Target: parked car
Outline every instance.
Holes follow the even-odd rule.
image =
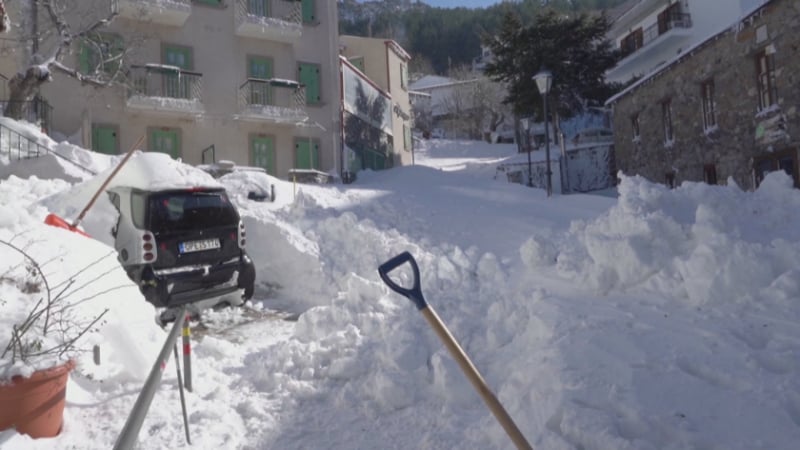
[[[235,174],[249,173],[256,175],[250,177],[246,186],[243,187],[247,189],[247,198],[256,201],[266,201],[275,202],[275,190],[273,185],[269,182],[267,173],[265,169],[261,167],[236,165],[233,161],[223,160],[216,163],[200,165],[197,167],[218,179]]]
[[[147,301],[158,308],[167,308],[161,316],[162,321],[175,320],[166,313],[184,305],[191,304],[201,309],[223,303],[241,305],[254,294],[255,268],[245,249],[246,231],[238,212],[223,187],[217,186],[150,190],[127,186],[117,186],[106,191],[119,214],[117,222],[112,230],[119,261],[129,276],[138,286]]]

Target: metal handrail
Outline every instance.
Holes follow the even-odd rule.
[[[623,57],[634,53],[642,48],[646,47],[650,43],[662,35],[676,28],[692,28],[692,23],[691,14],[674,11],[668,15],[667,21],[661,23],[657,22],[642,31],[642,39],[641,44],[637,47],[635,41],[623,41],[620,46]]]
[[[211,152],[211,159],[210,163],[214,163],[216,158],[215,157],[215,146],[216,145],[212,144],[201,151],[201,158],[202,164],[208,164],[207,160],[206,162],[206,157],[207,153]]]
[[[92,175],[96,175],[96,172],[64,156],[52,151],[50,148],[37,142],[30,138],[19,133],[15,130],[0,123],[0,142],[3,141],[4,132],[6,136],[5,142],[8,144],[4,147],[0,147],[0,153],[7,153],[10,160],[20,160],[37,158],[46,154],[50,154],[66,161]],[[12,148],[16,147],[16,159]]]
[[[302,27],[302,3],[294,1],[290,2],[283,2],[278,4],[291,3],[288,13],[282,15],[268,7],[266,10],[256,7],[257,4],[252,4],[250,0],[238,0],[236,6],[236,21],[237,27],[246,21],[253,22],[260,22],[267,25],[271,22],[283,22]],[[280,23],[275,23],[276,26],[280,26]],[[276,4],[268,6],[278,6]]]
[[[39,96],[35,96],[33,100],[25,101],[20,101],[0,100],[0,111],[5,115],[7,106],[15,104],[22,104],[23,119],[29,122],[38,124],[46,134],[49,134],[50,128],[52,121],[52,115],[53,107],[45,100]]]
[[[239,88],[239,101],[240,107],[244,108],[250,106],[271,106],[294,109],[303,109],[306,105],[305,90],[305,86],[301,84],[294,86],[287,84],[281,84],[280,80],[272,79],[248,78]],[[284,94],[274,91],[280,88]]]

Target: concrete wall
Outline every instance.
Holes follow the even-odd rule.
[[[797,182],[798,176],[797,162],[800,143],[800,74],[800,36],[796,33],[800,26],[800,3],[794,0],[772,0],[756,14],[715,37],[671,65],[612,100],[616,156],[616,164],[625,174],[638,174],[656,182],[665,182],[667,173],[674,174],[676,184],[685,181],[705,181],[705,167],[714,167],[718,183],[725,183],[729,176],[743,188],[753,188],[757,182],[753,166],[765,160],[783,158]],[[759,112],[755,56],[769,46],[775,49],[775,82],[777,86],[777,104]],[[701,83],[710,79],[715,83],[715,106],[718,126],[709,130],[704,130],[700,87]],[[674,129],[674,142],[666,142],[663,128],[661,102],[671,100]],[[637,114],[640,122],[640,137],[634,140],[631,118]]]

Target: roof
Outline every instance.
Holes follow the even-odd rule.
[[[777,0],[757,0],[757,3],[749,10],[744,13],[741,17],[731,24],[725,26],[723,29],[713,33],[707,38],[688,48],[672,59],[668,61],[652,72],[646,75],[618,93],[606,100],[605,105],[607,106],[613,104],[621,98],[634,91],[639,87],[666,72],[673,66],[687,58],[691,57],[696,51],[716,40],[723,35],[730,31],[737,31],[740,24],[759,12],[769,4]]]
[[[451,83],[455,80],[446,77],[435,75],[426,75],[418,80],[409,84],[409,90],[416,90],[425,89],[433,86]]]

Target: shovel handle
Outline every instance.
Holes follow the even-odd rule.
[[[428,306],[421,291],[420,282],[420,277],[418,265],[412,255],[407,250],[389,260],[378,267],[378,271],[381,278],[393,291],[406,297],[414,303],[418,310],[422,310]],[[387,274],[407,262],[410,263],[413,273],[413,286],[410,288],[404,288],[393,281]]]

